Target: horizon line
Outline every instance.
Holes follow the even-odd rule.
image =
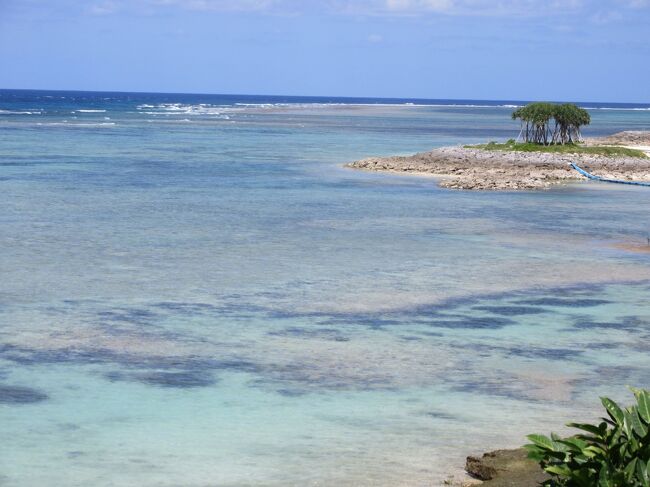
[[[100,93],[123,94],[160,95],[188,95],[211,96],[246,97],[263,97],[306,98],[327,98],[350,99],[391,100],[447,101],[473,101],[496,102],[527,102],[543,101],[553,103],[574,103],[578,104],[601,103],[616,105],[645,105],[650,107],[650,102],[634,102],[588,101],[548,100],[535,100],[492,98],[438,98],[416,97],[390,96],[365,96],[343,95],[302,95],[226,93],[186,92],[144,91],[97,90],[63,89],[25,88],[0,88],[0,91],[31,91],[77,93]]]

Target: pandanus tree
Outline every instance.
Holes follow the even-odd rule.
[[[564,144],[578,142],[582,139],[580,128],[581,126],[590,124],[590,116],[587,111],[572,104],[555,105],[554,120],[555,118],[555,127],[553,135],[552,142],[558,144]]]
[[[520,138],[523,134],[524,141],[541,145],[556,144],[563,144],[577,142],[581,139],[580,127],[590,123],[590,117],[587,111],[572,104],[565,104],[561,105],[541,102],[535,102],[519,108],[512,113],[512,118],[521,120],[521,127]],[[552,131],[550,122],[553,118],[555,123]]]
[[[512,119],[521,119],[522,129],[521,133],[524,135],[524,141],[534,143],[547,145],[552,135],[550,128],[550,120],[553,116],[553,111],[554,105],[548,103],[536,102],[517,109],[512,113]]]

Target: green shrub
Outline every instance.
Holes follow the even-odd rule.
[[[569,438],[563,439],[552,433],[550,438],[543,435],[529,435],[528,439],[533,443],[525,446],[529,453],[529,457],[539,462],[541,466],[552,477],[542,485],[557,487],[650,487],[650,391],[633,389],[637,403],[630,407],[622,409],[611,399],[604,397],[601,401],[608,415],[599,425],[572,423],[567,425],[579,429],[583,432]]]
[[[628,157],[647,158],[646,154],[642,151],[637,149],[630,149],[625,147],[609,146],[585,146],[571,143],[563,145],[547,145],[547,146],[530,143],[512,143],[509,141],[505,143],[494,143],[474,145],[465,145],[464,148],[471,148],[496,151],[536,152],[571,154],[587,154],[602,155],[612,157],[624,156]]]

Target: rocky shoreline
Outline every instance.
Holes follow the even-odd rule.
[[[509,450],[499,450],[483,454],[481,457],[468,456],[466,462],[466,471],[473,479],[456,485],[467,487],[480,485],[484,487],[537,487],[549,477],[536,462],[527,458],[527,453],[524,448]],[[451,481],[448,485],[455,485]]]
[[[599,155],[486,150],[484,149],[455,146],[441,148],[408,156],[372,157],[346,164],[346,167],[363,170],[402,173],[417,175],[427,175],[436,177],[440,186],[447,188],[471,190],[524,190],[549,188],[551,185],[586,179],[569,166],[569,162],[574,162],[589,172],[606,178],[636,181],[650,181],[650,158],[646,159],[633,157],[616,157]],[[629,147],[638,147],[643,150],[650,146],[650,132],[623,132],[601,139],[591,139],[584,145],[619,145]]]

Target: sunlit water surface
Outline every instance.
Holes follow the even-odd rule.
[[[0,421],[4,435],[0,452],[0,485],[9,487],[54,486],[436,486],[450,474],[460,474],[466,454],[523,444],[526,432],[560,430],[564,421],[595,417],[599,394],[626,399],[625,384],[650,387],[650,253],[641,251],[650,230],[650,191],[585,182],[540,192],[499,193],[450,191],[437,188],[433,179],[355,172],[341,167],[344,162],[371,155],[409,153],[443,145],[515,138],[518,126],[510,120],[511,103],[441,102],[429,105],[346,100],[0,91]],[[650,128],[650,109],[591,104],[593,122],[586,135]],[[638,252],[623,249],[620,244],[640,247]]]

